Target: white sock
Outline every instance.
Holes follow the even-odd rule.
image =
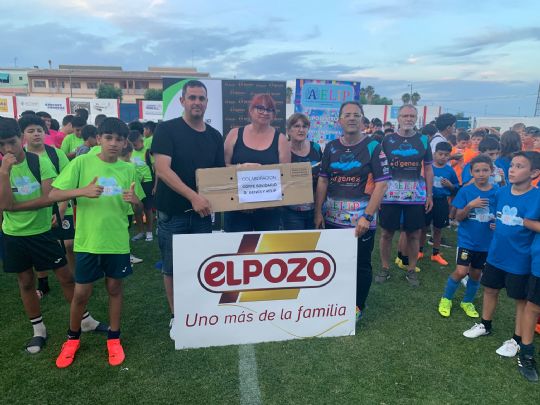
[[[153,236],[152,232],[146,232],[146,237],[153,237]]]
[[[86,332],[93,331],[96,329],[99,324],[99,322],[92,317],[87,310],[83,315],[83,318],[81,324],[81,328],[82,332]]]
[[[33,333],[34,338],[36,336],[40,336],[46,338],[47,336],[46,328],[43,322],[42,316],[37,317],[30,320],[32,324],[34,335]],[[34,354],[38,353],[41,349],[40,347],[36,346],[30,346],[25,349],[29,352],[29,353]]]
[[[34,333],[33,336],[38,336],[45,337],[47,336],[45,324],[44,323],[41,315],[38,317],[34,318],[30,320],[32,324]]]

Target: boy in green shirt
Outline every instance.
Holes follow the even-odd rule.
[[[56,362],[57,367],[64,368],[72,364],[80,343],[82,313],[91,295],[93,283],[104,276],[109,299],[110,326],[107,343],[110,364],[114,366],[121,364],[126,357],[120,342],[120,318],[122,303],[122,279],[132,273],[129,257],[130,250],[127,218],[130,205],[141,206],[138,196],[142,191],[138,185],[136,170],[132,165],[117,158],[127,142],[128,128],[122,121],[116,118],[108,118],[103,121],[98,130],[97,140],[103,150],[97,155],[85,154],[72,161],[53,183],[53,188],[49,196],[52,201],[62,201],[77,198],[77,226],[75,234],[74,250],[76,253],[75,292],[70,311],[70,324],[68,332],[68,339],[64,344]]]
[[[151,150],[153,135],[156,127],[156,123],[152,121],[148,121],[144,123],[143,127],[144,145],[146,149]]]
[[[131,156],[131,161],[135,166],[141,182],[142,187],[146,196],[142,201],[144,209],[144,213],[146,220],[146,224],[143,222],[143,211],[135,211],[135,217],[139,231],[132,239],[132,241],[137,241],[144,238],[148,242],[153,241],[153,204],[154,175],[152,159],[149,149],[144,145],[143,136],[136,130],[129,131],[128,139],[134,147]]]
[[[77,149],[85,143],[82,137],[82,128],[86,125],[86,121],[81,117],[75,116],[72,121],[73,133],[67,135],[62,142],[61,148],[70,160],[75,158]]]
[[[55,177],[69,164],[69,160],[62,150],[44,144],[44,140],[46,131],[46,124],[40,117],[31,115],[20,118],[19,125],[26,144],[26,150],[39,156],[40,161],[45,160],[44,164],[51,165],[54,169],[55,173]],[[64,248],[69,269],[73,275],[75,262],[74,261],[73,245],[74,233],[73,210],[71,203],[62,203],[52,211],[54,215],[53,219],[54,223],[51,230],[53,234],[61,243]],[[47,272],[38,272],[38,287],[37,292],[41,297],[49,292]]]
[[[36,294],[34,273],[33,268],[37,271],[54,270],[67,301],[71,302],[74,289],[73,278],[66,264],[66,259],[61,247],[51,232],[52,203],[48,197],[52,180],[56,175],[51,164],[30,153],[26,153],[22,147],[20,127],[14,119],[5,118],[0,120],[0,152],[4,155],[0,169],[0,210],[3,214],[2,230],[4,234],[4,272],[16,273],[24,309],[32,324],[34,333],[26,347],[27,352],[33,354],[38,353],[44,346],[47,339],[47,331],[42,319],[39,300]],[[87,311],[83,309],[82,331],[99,330],[102,325],[91,317]]]

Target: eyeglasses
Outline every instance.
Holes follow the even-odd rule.
[[[291,127],[292,128],[293,128],[297,130],[302,129],[309,129],[309,125],[303,124],[296,124]]]
[[[261,114],[266,113],[267,113],[271,114],[275,112],[275,109],[271,108],[266,108],[265,106],[261,105],[255,105],[254,108],[257,112]]]

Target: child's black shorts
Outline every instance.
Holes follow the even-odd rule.
[[[150,182],[145,182],[141,183],[141,185],[146,196],[144,197],[142,201],[144,208],[144,209],[148,210],[153,208],[154,206],[154,198],[152,194],[153,186],[154,188],[154,184],[151,180]]]
[[[58,241],[50,230],[42,234],[27,236],[15,236],[4,234],[4,271],[11,273],[20,273],[33,268],[37,271],[41,271],[54,270],[65,266],[67,262],[62,248]]]
[[[75,231],[73,217],[72,215],[65,215],[62,223],[55,227],[51,228],[51,231],[55,237],[59,240],[73,240],[75,235]]]
[[[538,306],[540,306],[540,278],[530,274],[529,278],[528,287],[527,300]]]
[[[470,266],[474,269],[484,270],[488,252],[481,252],[475,251],[460,247],[458,247],[456,259],[456,264],[463,266]]]
[[[402,229],[407,232],[412,232],[424,227],[425,217],[425,205],[421,203],[419,204],[406,204],[391,203],[387,204],[382,204],[379,217],[379,224],[384,230],[395,231]]]
[[[444,198],[433,198],[433,206],[432,210],[425,215],[425,222],[426,226],[430,226],[432,222],[435,228],[441,229],[446,228],[449,224],[449,207],[448,200],[445,196]]]
[[[527,298],[529,274],[521,275],[512,274],[498,268],[488,263],[486,263],[485,269],[482,274],[481,280],[481,284],[486,287],[499,290],[505,288],[507,292],[508,297],[518,300],[524,300]]]
[[[130,254],[103,254],[81,253],[77,252],[76,257],[75,282],[81,284],[88,284],[96,281],[104,276],[113,279],[121,279],[133,273],[130,261]]]

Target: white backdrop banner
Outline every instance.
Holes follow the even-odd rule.
[[[144,121],[152,121],[157,122],[163,119],[163,102],[159,101],[141,100],[139,106],[139,118]]]
[[[355,335],[355,302],[357,245],[353,229],[333,230],[246,233],[223,233],[187,235],[173,235],[175,321],[174,328],[176,349],[193,348],[319,337],[329,337]]]
[[[18,115],[27,110],[31,110],[35,112],[43,111],[47,112],[55,119],[61,123],[64,116],[68,114],[68,98],[36,97],[18,96],[16,99],[17,111]]]

